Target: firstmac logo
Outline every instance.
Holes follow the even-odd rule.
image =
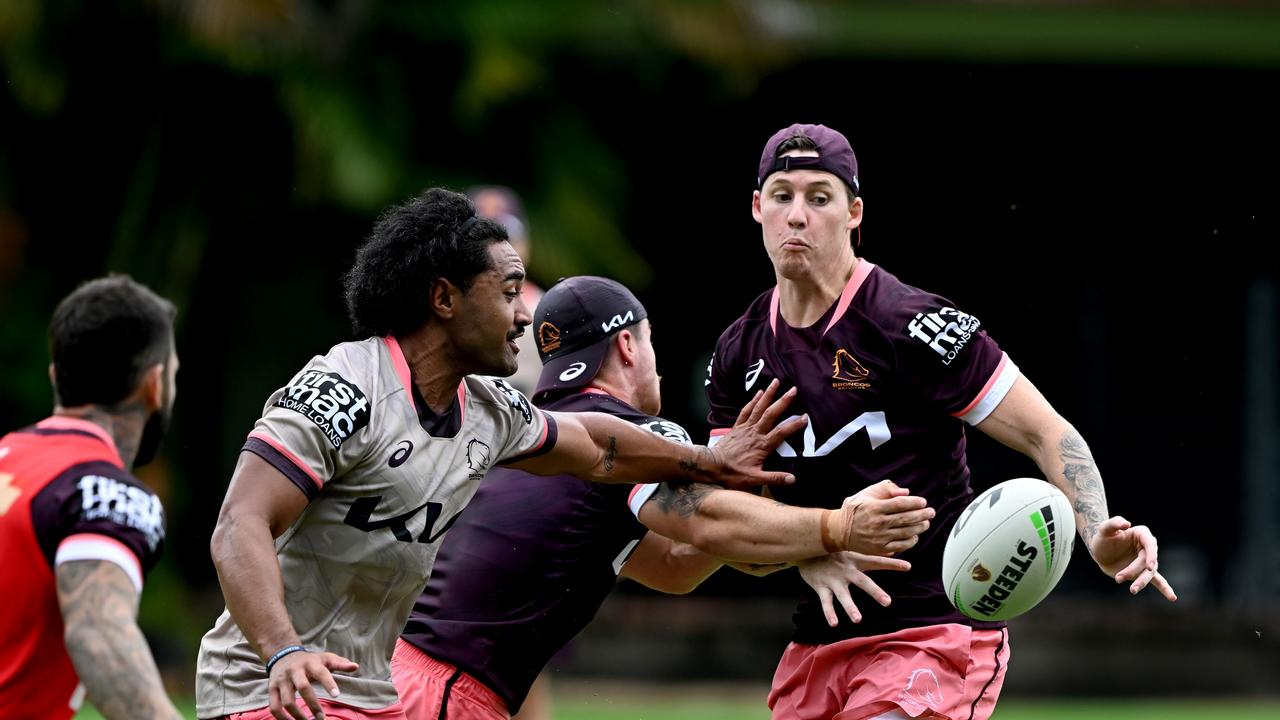
[[[944,307],[934,311],[917,313],[907,326],[907,334],[927,345],[941,356],[944,365],[949,365],[977,332],[981,324],[977,318],[951,307]]]
[[[371,405],[362,391],[337,373],[310,370],[302,373],[283,389],[283,395],[276,401],[276,406],[292,410],[305,416],[319,427],[334,448],[338,448],[357,431],[368,425]]]

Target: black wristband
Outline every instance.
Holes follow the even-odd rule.
[[[272,669],[277,662],[284,657],[292,653],[307,650],[302,645],[291,645],[283,648],[276,652],[271,658],[266,661],[266,673],[269,677]]]

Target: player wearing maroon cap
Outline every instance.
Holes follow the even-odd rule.
[[[51,374],[57,399],[53,416],[0,438],[0,577],[7,591],[0,620],[0,716],[18,718],[71,718],[86,696],[106,718],[181,718],[164,693],[158,670],[135,620],[144,576],[155,565],[164,547],[164,512],[157,496],[127,470],[148,462],[157,452],[176,394],[177,357],[173,340],[174,306],[124,275],[84,283],[57,306],[50,326]]]
[[[643,487],[589,483],[567,476],[542,477],[501,467],[490,471],[467,511],[456,521],[440,550],[432,576],[414,608],[392,661],[393,679],[410,720],[502,720],[520,708],[541,668],[592,619],[621,574],[665,592],[687,592],[722,564],[716,557],[770,563],[797,561],[826,554],[820,526],[824,510],[785,507],[754,495],[707,486]],[[692,444],[683,427],[657,416],[661,403],[651,329],[644,306],[622,284],[600,277],[573,277],[552,286],[538,307],[533,326],[544,363],[534,400],[540,408],[564,413],[605,412],[680,444]],[[837,544],[883,555],[910,546],[934,513],[918,498],[907,498],[881,483],[860,496],[859,539],[847,538]],[[904,561],[843,552],[841,572],[813,580],[849,607],[848,588],[853,582],[879,598],[886,597],[861,569],[907,569]],[[663,528],[678,539],[695,543],[710,556],[648,529]],[[849,520],[859,513],[850,506],[837,512]]]
[[[778,280],[718,340],[707,383],[713,437],[731,424],[744,397],[772,379],[799,391],[792,410],[809,415],[803,437],[781,444],[767,466],[792,472],[798,481],[773,493],[789,504],[836,507],[850,488],[885,477],[923,497],[939,512],[932,528],[902,557],[912,562],[912,571],[885,576],[881,585],[895,600],[889,607],[870,606],[860,623],[824,621],[816,597],[800,602],[793,641],[780,662],[769,701],[775,718],[890,718],[936,716],[957,720],[989,717],[1003,682],[1009,649],[1004,624],[972,622],[952,608],[943,593],[940,575],[942,549],[957,516],[973,496],[965,458],[965,423],[1028,455],[1073,502],[1078,530],[1099,568],[1137,593],[1151,582],[1171,601],[1176,596],[1157,570],[1157,542],[1148,529],[1108,515],[1102,480],[1086,444],[989,337],[978,319],[945,299],[907,285],[855,254],[850,233],[861,225],[863,208],[854,153],[843,135],[822,125],[793,125],[774,134],[762,153],[752,209]]]

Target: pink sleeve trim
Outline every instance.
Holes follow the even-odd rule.
[[[629,495],[628,504],[632,512],[638,519],[640,511],[644,504],[649,500],[659,487],[657,483],[638,485],[633,488]]]
[[[77,533],[63,539],[56,550],[54,566],[67,562],[86,560],[108,561],[122,568],[134,586],[136,591],[140,593],[143,586],[143,575],[140,561],[133,551],[117,539],[96,533]]]
[[[318,489],[322,489],[324,485],[324,481],[315,473],[313,469],[275,439],[261,432],[255,431],[250,433],[248,437],[257,439],[265,443],[273,448],[293,464],[302,472],[313,481]]]

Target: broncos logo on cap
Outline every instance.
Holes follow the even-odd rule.
[[[540,349],[543,354],[548,354],[558,349],[561,345],[561,334],[559,329],[555,325],[548,321],[543,321],[539,327],[537,333]]]

